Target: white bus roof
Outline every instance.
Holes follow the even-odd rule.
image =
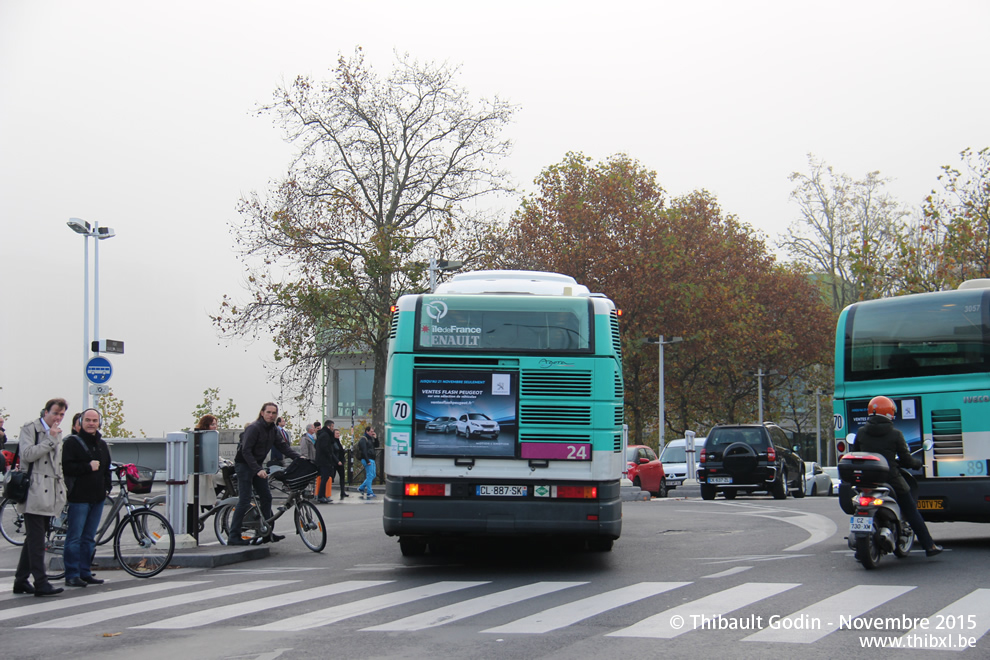
[[[541,295],[560,295],[587,296],[591,293],[588,288],[580,284],[572,277],[556,273],[536,271],[508,270],[488,270],[459,273],[449,280],[437,286],[435,294],[521,293]]]

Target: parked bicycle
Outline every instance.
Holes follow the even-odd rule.
[[[128,493],[128,465],[111,463],[111,469],[116,476],[118,487],[118,492],[97,533],[97,543],[113,539],[114,557],[124,570],[135,577],[154,577],[168,566],[174,553],[175,543],[174,533],[167,519],[161,514],[142,504],[134,504]],[[46,542],[47,571],[51,579],[61,579],[65,574],[63,556],[65,539],[67,531],[67,508],[60,515],[53,518],[49,526]],[[150,498],[146,501],[158,500],[160,498]]]
[[[23,515],[16,511],[14,502],[3,498],[0,502],[0,535],[10,543],[16,546],[24,545],[26,531],[24,527]],[[108,496],[105,502],[100,524],[97,531],[96,545],[103,545],[113,539],[120,524],[121,518],[120,514],[121,508],[114,508],[114,498]],[[129,503],[134,506],[152,508],[165,503],[165,496],[161,495],[139,499],[128,493]]]
[[[286,500],[276,510],[271,518],[266,519],[262,516],[256,494],[252,492],[251,506],[245,514],[242,524],[242,538],[253,544],[260,543],[273,532],[277,520],[288,510],[294,508],[294,522],[295,530],[307,547],[315,552],[322,552],[328,539],[324,521],[317,507],[306,498],[306,488],[316,480],[317,472],[298,479],[286,478],[284,472],[278,470],[276,480],[282,481],[283,489],[287,495]],[[237,501],[225,505],[217,512],[214,521],[214,531],[221,544],[226,545],[231,522]]]

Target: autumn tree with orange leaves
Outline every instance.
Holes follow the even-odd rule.
[[[703,190],[669,201],[655,174],[627,156],[617,155],[596,164],[580,153],[568,153],[562,162],[546,168],[536,180],[537,192],[525,198],[511,225],[500,267],[536,267],[571,275],[583,284],[612,298],[623,312],[621,320],[627,419],[631,429],[631,442],[656,441],[658,358],[655,346],[644,343],[646,337],[681,336],[686,340],[665,352],[665,436],[691,429],[702,432],[715,423],[753,421],[756,417],[756,380],[747,373],[761,366],[779,373],[765,382],[768,419],[784,409],[773,405],[775,389],[802,387],[811,366],[831,362],[833,319],[819,292],[804,273],[779,265],[750,227],[724,213],[713,196]]]

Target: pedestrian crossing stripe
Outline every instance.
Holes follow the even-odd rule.
[[[987,614],[990,609],[990,589],[980,588],[945,607],[929,617],[930,628],[941,625],[943,634],[947,628],[954,633],[949,639],[951,643],[945,649],[958,651],[965,650],[966,646],[962,642],[964,638],[981,639],[990,629],[990,618]],[[903,636],[902,648],[909,648],[907,641],[917,635],[921,635],[927,631],[914,627]]]
[[[269,596],[254,600],[249,600],[220,607],[179,616],[152,623],[131,627],[138,629],[184,629],[203,626],[240,616],[284,606],[341,594],[356,590],[388,584],[392,581],[348,581],[340,583]]]
[[[541,582],[501,591],[464,602],[457,603],[421,614],[408,617],[389,623],[362,629],[368,631],[415,631],[442,625],[501,607],[521,602],[525,600],[573,587],[587,584],[587,582]]]
[[[765,628],[747,637],[742,641],[784,642],[795,643],[812,643],[838,629],[839,615],[857,617],[915,588],[911,586],[858,585],[827,598],[786,617],[781,618],[778,625]],[[809,628],[794,624],[805,621],[823,622],[819,629]]]
[[[647,618],[631,626],[608,634],[613,637],[672,638],[695,629],[704,618],[714,619],[800,585],[789,583],[746,583],[702,598],[665,611]]]
[[[578,597],[503,624],[478,631],[485,634],[542,634],[571,626],[590,618],[654,596],[711,582],[641,582],[589,596],[591,581],[540,581],[499,590],[491,581],[439,581],[292,616],[270,616],[265,624],[241,629],[249,631],[287,632],[308,630],[443,595],[464,591],[469,597],[387,622],[358,629],[368,632],[411,632],[427,630],[569,590]],[[36,602],[9,600],[4,603],[26,603],[0,610],[0,618],[5,622],[30,617],[23,628],[72,629],[175,607],[186,607],[187,613],[149,622],[135,621],[134,629],[175,630],[198,628],[337,595],[401,584],[394,580],[352,580],[293,591],[300,580],[257,580],[217,587],[212,580],[158,581],[116,589],[75,590],[61,598]],[[856,585],[788,614],[774,615],[775,625],[739,626],[730,629],[744,631],[740,642],[811,644],[838,630],[852,629],[840,622],[871,616],[887,603],[914,590],[914,586],[880,585]],[[667,639],[707,629],[700,622],[735,612],[798,587],[798,583],[768,583],[752,582],[720,590],[652,615],[604,636]],[[916,648],[909,643],[940,625],[947,642],[938,648],[957,651],[970,648],[990,631],[990,589],[977,588],[925,618],[930,628],[898,629],[892,641],[903,640],[905,648]],[[228,597],[235,602],[188,611],[206,601]],[[492,585],[492,593],[470,595],[471,588]],[[738,620],[767,618],[751,611],[733,618]],[[951,640],[944,634],[948,621],[957,625]],[[803,621],[821,621],[818,627],[800,626]],[[877,630],[864,628],[861,634],[877,636]],[[67,616],[51,619],[49,615],[60,612]]]
[[[174,582],[155,582],[140,586],[111,591],[105,590],[92,594],[79,595],[70,599],[53,599],[46,602],[23,606],[3,611],[2,618],[8,619],[45,614],[63,609],[92,606],[111,601],[132,597],[154,595],[165,591],[205,584],[209,581],[176,581]]]
[[[689,584],[685,582],[648,582],[629,586],[545,610],[541,613],[520,619],[511,623],[482,631],[486,633],[544,633],[573,624],[612,609]]]
[[[234,595],[292,584],[299,581],[293,580],[273,580],[271,581],[256,581],[166,597],[146,600],[142,602],[127,604],[100,610],[94,610],[71,616],[45,621],[22,627],[30,629],[37,628],[45,629],[58,628],[76,628],[103,622],[107,620],[160,609]]]
[[[422,599],[485,584],[489,582],[455,582],[443,581],[333,607],[255,627],[248,628],[244,630],[271,632],[295,632],[319,627],[386,608],[409,603]]]

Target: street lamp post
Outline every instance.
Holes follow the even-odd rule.
[[[85,371],[90,355],[89,320],[89,237],[96,239],[94,251],[94,339],[99,340],[99,242],[115,236],[114,230],[107,227],[100,227],[97,221],[92,227],[89,222],[76,218],[70,218],[67,224],[72,230],[84,237],[84,280],[83,357],[83,390],[82,401],[84,405],[88,398],[88,384]],[[96,406],[96,398],[94,394],[92,406]]]
[[[763,425],[763,394],[762,381],[763,377],[767,377],[772,375],[776,375],[778,372],[774,370],[764,372],[760,366],[756,372],[750,371],[750,375],[756,376],[758,380],[758,404],[759,424]]]
[[[683,341],[682,337],[673,337],[667,340],[661,334],[658,338],[645,338],[646,343],[658,345],[659,380],[658,389],[658,451],[662,451],[664,444],[664,415],[665,411],[664,384],[664,346],[670,344],[679,343]]]
[[[445,260],[438,260],[434,257],[431,257],[428,267],[430,292],[435,291],[437,284],[437,273],[441,271],[446,271],[457,270],[463,265],[461,261]]]
[[[825,391],[820,388],[813,390],[806,390],[806,394],[815,396],[816,406],[816,460],[820,466],[822,464],[821,455],[821,397],[827,394],[831,394],[831,391]],[[829,460],[829,465],[834,463],[830,455]],[[830,442],[830,452],[833,445]]]

